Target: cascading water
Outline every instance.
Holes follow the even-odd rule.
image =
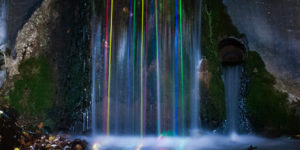
[[[6,10],[7,12],[6,0],[1,0],[0,7],[0,50],[2,51],[1,60],[5,61],[5,53],[7,41],[7,27],[6,23],[7,19],[7,15]],[[6,71],[1,68],[0,73],[0,86],[1,88],[5,80],[6,72]]]
[[[163,134],[170,135],[188,135],[186,131],[197,130],[200,128],[199,113],[199,104],[200,99],[199,90],[199,79],[201,63],[201,1],[196,2],[194,21],[189,21],[183,14],[183,8],[181,0],[176,1],[174,4],[166,1],[150,0],[143,0],[138,5],[136,0],[130,0],[126,6],[115,3],[111,0],[106,0],[105,7],[106,5],[106,11],[96,17],[94,17],[92,25],[92,64],[91,113],[91,130],[94,135],[102,133],[117,135],[123,134],[132,135],[159,135]],[[102,20],[106,20],[105,23],[95,23],[97,19]],[[122,11],[115,11],[115,8],[123,6]],[[103,13],[107,16],[104,19]],[[97,12],[92,15],[97,16]],[[192,33],[192,37],[188,35]]]
[[[246,115],[240,115],[246,101],[240,95],[247,95],[241,89],[246,88],[247,84],[242,66],[223,66],[223,77],[225,85],[227,118],[226,124],[227,132],[235,136],[229,139],[227,135],[207,134],[200,136],[188,136],[192,135],[198,135],[201,130],[200,105],[200,78],[202,62],[201,47],[201,1],[189,1],[188,5],[191,16],[187,16],[183,8],[181,0],[170,0],[166,1],[152,0],[131,0],[114,3],[114,0],[94,0],[100,1],[99,12],[93,14],[92,31],[92,63],[91,114],[91,124],[90,124],[93,136],[89,139],[94,149],[208,149],[236,149],[249,146],[249,141],[253,144],[262,144],[256,141],[267,142],[252,136],[242,136],[237,134],[242,126],[249,126],[242,123]],[[97,4],[92,7],[97,9]],[[211,143],[218,143],[217,145]]]
[[[0,48],[4,53],[5,49],[6,39],[7,34],[6,19],[7,16],[6,11],[6,0],[1,0],[0,7]]]
[[[193,135],[197,135],[199,131],[200,128],[201,130],[200,124],[201,126],[201,122],[199,115],[200,111],[199,107],[200,109],[200,82],[199,84],[200,72],[202,63],[202,59],[195,63],[195,65],[196,71],[193,78],[194,78],[193,85],[192,83],[193,89],[192,93],[191,112],[191,131]],[[195,59],[197,60],[200,58],[198,57]]]
[[[92,49],[92,82],[91,87],[92,85],[91,92],[91,121],[92,119],[91,126],[92,134],[95,136],[98,130],[97,126],[98,118],[97,107],[99,107],[99,103],[101,87],[101,86],[98,85],[102,83],[100,79],[99,79],[101,71],[100,63],[98,58],[101,58],[101,28],[100,24],[98,24],[94,27],[93,27],[95,32],[93,32]]]
[[[223,69],[223,78],[225,86],[225,90],[226,110],[226,114],[227,118],[226,123],[226,129],[228,133],[232,134],[240,132],[239,131],[240,119],[239,102],[240,96],[241,76],[241,66],[237,65],[238,66],[224,66]]]
[[[197,34],[193,34],[192,39],[193,43],[192,52],[190,58],[192,62],[191,65],[191,86],[192,91],[191,98],[192,99],[191,106],[191,129],[192,134],[197,135],[199,131],[201,125],[200,112],[200,72],[202,63],[201,52],[201,27],[202,5],[202,0],[200,0],[198,6],[199,6],[199,10],[195,13],[195,17],[197,18],[201,18],[197,21],[195,21],[193,31]]]

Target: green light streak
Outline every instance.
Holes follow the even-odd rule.
[[[179,6],[180,8],[180,44],[181,66],[181,86],[182,84],[181,89],[181,99],[182,99],[181,101],[182,105],[181,103],[182,109],[181,111],[182,115],[182,129],[183,131],[182,132],[184,136],[185,132],[185,111],[184,94],[184,89],[183,72],[183,44],[182,35],[183,37],[182,30],[182,1],[180,0]]]
[[[133,73],[132,71],[133,77],[133,96],[132,94],[133,100],[133,108],[132,117],[133,115],[132,120],[132,130],[134,134],[134,132],[135,126],[134,128],[135,122],[135,117],[134,119],[135,113],[134,115],[135,111],[135,36],[136,38],[135,32],[136,32],[135,28],[136,24],[135,26],[136,22],[136,0],[134,0],[134,5],[133,18],[134,16],[133,21]]]
[[[141,119],[140,121],[141,131],[141,136],[143,136],[143,49],[144,51],[143,46],[143,38],[144,32],[143,27],[144,29],[143,25],[144,27],[144,0],[142,0],[142,19],[141,26],[142,24],[141,33],[141,65],[140,63],[141,67],[140,65],[141,69],[140,67],[141,71],[141,92],[140,90],[141,94],[140,92],[141,96],[141,103],[140,101],[141,105],[140,103],[141,117],[140,115]]]

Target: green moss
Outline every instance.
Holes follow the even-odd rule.
[[[45,117],[48,110],[52,105],[52,100],[54,93],[54,86],[52,77],[52,73],[50,65],[46,59],[42,57],[38,58],[31,58],[22,63],[19,67],[19,71],[20,73],[14,83],[14,89],[11,90],[9,96],[11,104],[18,110],[20,114],[26,114],[35,116],[40,117]],[[44,118],[39,118],[42,119]]]
[[[230,36],[243,37],[243,35],[239,33],[235,26],[232,24],[231,20],[226,11],[226,7],[224,5],[221,0],[203,0],[202,21],[202,53],[206,58],[208,62],[209,71],[211,74],[210,86],[206,93],[202,91],[202,102],[201,107],[203,119],[209,122],[213,121],[217,122],[218,127],[224,121],[226,116],[225,100],[224,84],[221,77],[222,74],[221,69],[221,63],[219,58],[218,47],[219,42],[222,37],[226,36]]]
[[[204,98],[201,105],[202,116],[209,121],[213,120],[219,122],[225,119],[225,102],[224,85],[221,76],[221,65],[218,50],[218,44],[221,38],[228,36],[234,36],[238,38],[242,38],[245,36],[238,32],[237,28],[233,25],[231,20],[227,13],[226,7],[224,5],[221,0],[203,0],[202,23],[202,52],[208,61],[209,70],[212,75],[209,89],[202,89],[201,93]],[[256,131],[261,131],[266,128],[284,131],[289,130],[295,130],[299,129],[300,122],[299,116],[295,116],[295,111],[290,109],[287,103],[287,94],[281,92],[275,89],[274,85],[276,82],[275,78],[265,69],[265,64],[257,52],[249,52],[249,55],[246,61],[246,68],[251,82],[248,96],[247,97],[247,107],[250,120]]]
[[[11,49],[7,47],[5,50],[5,54],[6,56],[10,56],[11,54]]]
[[[279,91],[274,88],[274,85],[276,82],[275,78],[266,70],[265,65],[263,61],[257,52],[250,51],[248,57],[246,61],[247,73],[248,71],[251,81],[249,90],[249,94],[247,98],[247,107],[249,114],[249,116],[256,130],[270,129],[283,130],[291,129],[290,126],[294,123],[290,123],[291,120],[288,118],[293,118],[294,114],[293,114],[288,106],[287,101],[287,94]]]

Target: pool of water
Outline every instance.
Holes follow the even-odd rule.
[[[250,146],[259,150],[300,150],[300,140],[291,139],[287,138],[269,139],[261,137],[249,135],[240,135],[232,134],[231,136],[215,135],[206,135],[194,137],[153,137],[149,136],[145,137],[131,136],[106,136],[84,137],[89,142],[91,150],[246,150],[250,148]]]

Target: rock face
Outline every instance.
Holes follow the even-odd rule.
[[[300,12],[300,0],[251,0],[253,1],[245,0],[222,0],[227,7],[228,12],[234,24],[238,28],[240,32],[246,34],[249,41],[249,48],[258,52],[262,57],[266,64],[268,71],[272,73],[277,79],[277,83],[276,87],[281,90],[289,93],[290,102],[300,101],[300,68],[299,70],[300,63],[299,59],[300,53],[299,46],[300,48],[300,34],[299,30],[300,26],[299,16]]]
[[[23,27],[23,29],[19,31],[16,40],[15,48],[16,54],[16,60],[12,56],[7,58],[7,66],[9,77],[11,77],[18,74],[18,66],[20,62],[27,59],[31,57],[38,56],[44,53],[49,45],[50,36],[51,32],[55,26],[55,24],[58,20],[59,14],[55,8],[50,5],[54,5],[57,0],[44,0],[40,8],[38,8]]]
[[[219,51],[221,59],[222,64],[225,65],[233,65],[240,64],[245,60],[246,52],[246,48],[242,42],[237,39],[232,37],[228,37],[220,41],[219,46]]]
[[[200,72],[200,76],[199,76],[201,83],[203,83],[206,89],[209,89],[210,84],[211,74],[209,71],[208,67],[207,60],[205,57],[202,61]]]
[[[13,48],[15,43],[16,37],[18,33],[18,31],[22,29],[24,24],[25,24],[37,8],[40,7],[41,4],[43,0],[25,0],[27,1],[21,0],[6,0],[7,4],[7,25],[8,23],[7,30],[7,34],[8,46],[11,48]]]
[[[89,60],[90,56],[89,41],[89,25],[88,2],[85,0],[28,0],[29,5],[23,0],[12,0],[9,7],[15,6],[15,9],[21,8],[18,10],[14,10],[10,8],[10,17],[8,25],[16,21],[19,26],[11,26],[9,30],[18,32],[14,42],[13,34],[9,35],[11,42],[9,46],[14,45],[14,49],[12,49],[10,54],[5,56],[5,66],[9,80],[6,81],[0,91],[0,102],[11,102],[10,94],[14,91],[14,86],[22,75],[22,71],[20,71],[19,66],[35,58],[40,59],[48,63],[51,71],[47,73],[53,80],[54,93],[49,98],[53,107],[46,117],[49,124],[53,130],[68,131],[75,121],[80,122],[81,110],[88,106],[88,99],[89,91],[86,90],[89,84]],[[30,90],[30,93],[39,92],[37,88]],[[15,16],[19,16],[23,19],[18,20]],[[17,15],[22,12],[27,15]],[[36,76],[34,80],[40,80]],[[33,13],[27,13],[31,11]]]

